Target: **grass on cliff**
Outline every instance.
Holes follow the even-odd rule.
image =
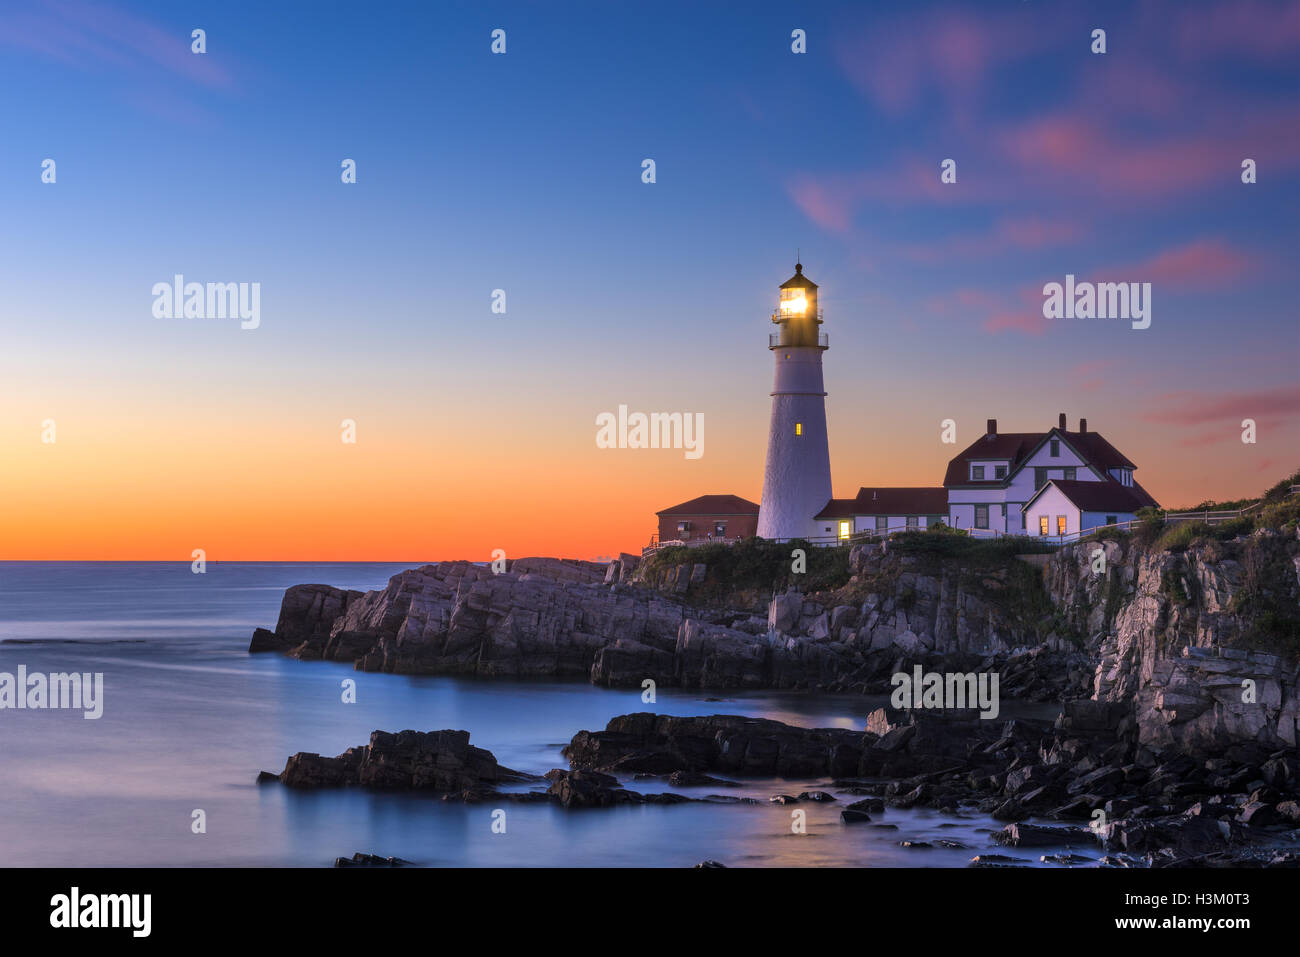
[[[808,592],[839,588],[850,579],[848,546],[816,547],[805,541],[778,543],[752,537],[733,544],[719,543],[693,547],[682,545],[663,548],[650,557],[644,574],[648,582],[659,582],[672,569],[681,565],[706,564],[707,570],[705,585],[691,587],[688,598],[691,602],[742,604],[756,607],[767,602],[773,592],[784,591],[793,583]],[[802,549],[806,562],[806,571],[795,573],[793,551]]]
[[[1196,520],[1170,523],[1165,520],[1165,511],[1147,507],[1138,511],[1139,524],[1130,530],[1106,528],[1083,537],[1082,541],[1131,540],[1138,547],[1149,550],[1179,553],[1196,544],[1212,542],[1227,542],[1249,535],[1261,528],[1275,529],[1289,535],[1295,533],[1300,521],[1300,495],[1291,494],[1291,487],[1300,485],[1300,470],[1279,481],[1257,498],[1236,500],[1224,502],[1205,501],[1192,508],[1167,510],[1171,512],[1232,511],[1249,508],[1246,513],[1227,521],[1214,524]]]
[[[829,600],[845,603],[859,601],[872,591],[892,594],[894,581],[865,580],[850,588],[849,544],[818,547],[803,541],[776,543],[753,537],[737,543],[665,547],[649,558],[643,574],[645,581],[659,584],[679,565],[706,564],[705,583],[691,587],[685,598],[688,603],[706,605],[721,604],[764,611],[771,596],[794,585],[807,595],[821,594]],[[894,534],[886,545],[891,555],[913,559],[905,565],[890,564],[894,576],[904,570],[938,577],[951,568],[961,569],[963,588],[991,594],[994,601],[1002,605],[1008,599],[1004,592],[1043,591],[1037,570],[1014,559],[1017,554],[1052,551],[1051,547],[1027,538],[974,539],[963,533],[940,526],[934,529]],[[1003,582],[989,577],[994,574],[1011,575],[1022,588],[1006,589]],[[807,566],[803,572],[794,572],[794,550],[802,549]]]

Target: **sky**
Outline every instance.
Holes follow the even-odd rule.
[[[657,4],[18,2],[0,7],[0,283],[0,559],[211,560],[432,560],[539,554],[592,558],[640,549],[655,529],[655,511],[705,493],[760,497],[770,403],[769,315],[798,255],[819,289],[830,346],[824,358],[834,494],[848,498],[862,485],[940,485],[946,462],[996,418],[1002,431],[1041,431],[1081,416],[1138,465],[1137,480],[1168,507],[1257,494],[1300,464],[1300,4],[1272,2]],[[1152,283],[1150,328],[1114,320],[1043,319],[1043,286],[1067,276]],[[260,283],[260,321],[155,317],[153,287],[179,273],[188,281]],[[618,410],[704,413],[704,450],[597,448],[596,416]],[[942,420],[957,422],[957,446],[941,443]],[[943,160],[956,160],[956,183],[940,182]],[[206,30],[206,53],[191,52],[193,29]],[[341,182],[342,160],[356,161],[356,183]],[[1256,161],[1257,183],[1241,182],[1245,158]],[[505,30],[506,53],[491,52],[493,29]],[[1106,53],[1091,52],[1096,28],[1106,30]],[[793,30],[805,30],[806,53],[791,51]],[[1241,441],[1245,418],[1256,421],[1256,442]],[[43,160],[55,160],[55,183],[42,182]]]

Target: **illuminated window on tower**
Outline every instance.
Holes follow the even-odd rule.
[[[803,433],[802,423],[795,423],[795,434],[800,437]]]

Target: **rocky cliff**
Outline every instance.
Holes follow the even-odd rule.
[[[1210,540],[1171,550],[1133,538],[1071,546],[1029,562],[1000,551],[928,537],[841,549],[835,560],[846,562],[831,588],[809,594],[795,586],[771,596],[764,615],[755,613],[747,590],[731,605],[708,563],[694,562],[648,571],[629,555],[606,566],[545,558],[519,559],[500,572],[467,562],[444,562],[402,572],[383,589],[362,594],[317,584],[288,589],[275,631],[257,629],[249,651],[277,651],[301,658],[347,661],[364,670],[501,677],[585,678],[597,684],[636,687],[648,678],[661,685],[715,689],[770,688],[887,693],[891,676],[919,664],[932,671],[998,672],[1001,695],[1042,701],[1093,698],[1117,715],[1112,731],[1152,751],[1207,751],[1246,741],[1267,748],[1295,746],[1297,733],[1297,650],[1300,640],[1300,545],[1293,535],[1265,529],[1229,542]]]
[[[1138,742],[1153,750],[1214,751],[1238,742],[1252,742],[1267,748],[1295,748],[1300,707],[1297,688],[1300,671],[1295,653],[1300,637],[1300,544],[1293,536],[1265,528],[1226,543],[1209,539],[1178,550],[1145,547],[1131,540],[1086,543],[1061,549],[1044,570],[1046,587],[1068,628],[1084,638],[1084,648],[1096,663],[1091,696],[1129,708]]]

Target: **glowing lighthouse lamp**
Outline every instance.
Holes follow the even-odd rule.
[[[757,532],[763,538],[812,538],[820,535],[815,517],[832,497],[821,355],[829,348],[826,334],[819,331],[823,316],[818,306],[818,286],[802,274],[802,264],[796,263],[795,275],[781,286],[778,304],[770,319],[780,328],[769,336],[769,347],[776,363],[764,480]]]

